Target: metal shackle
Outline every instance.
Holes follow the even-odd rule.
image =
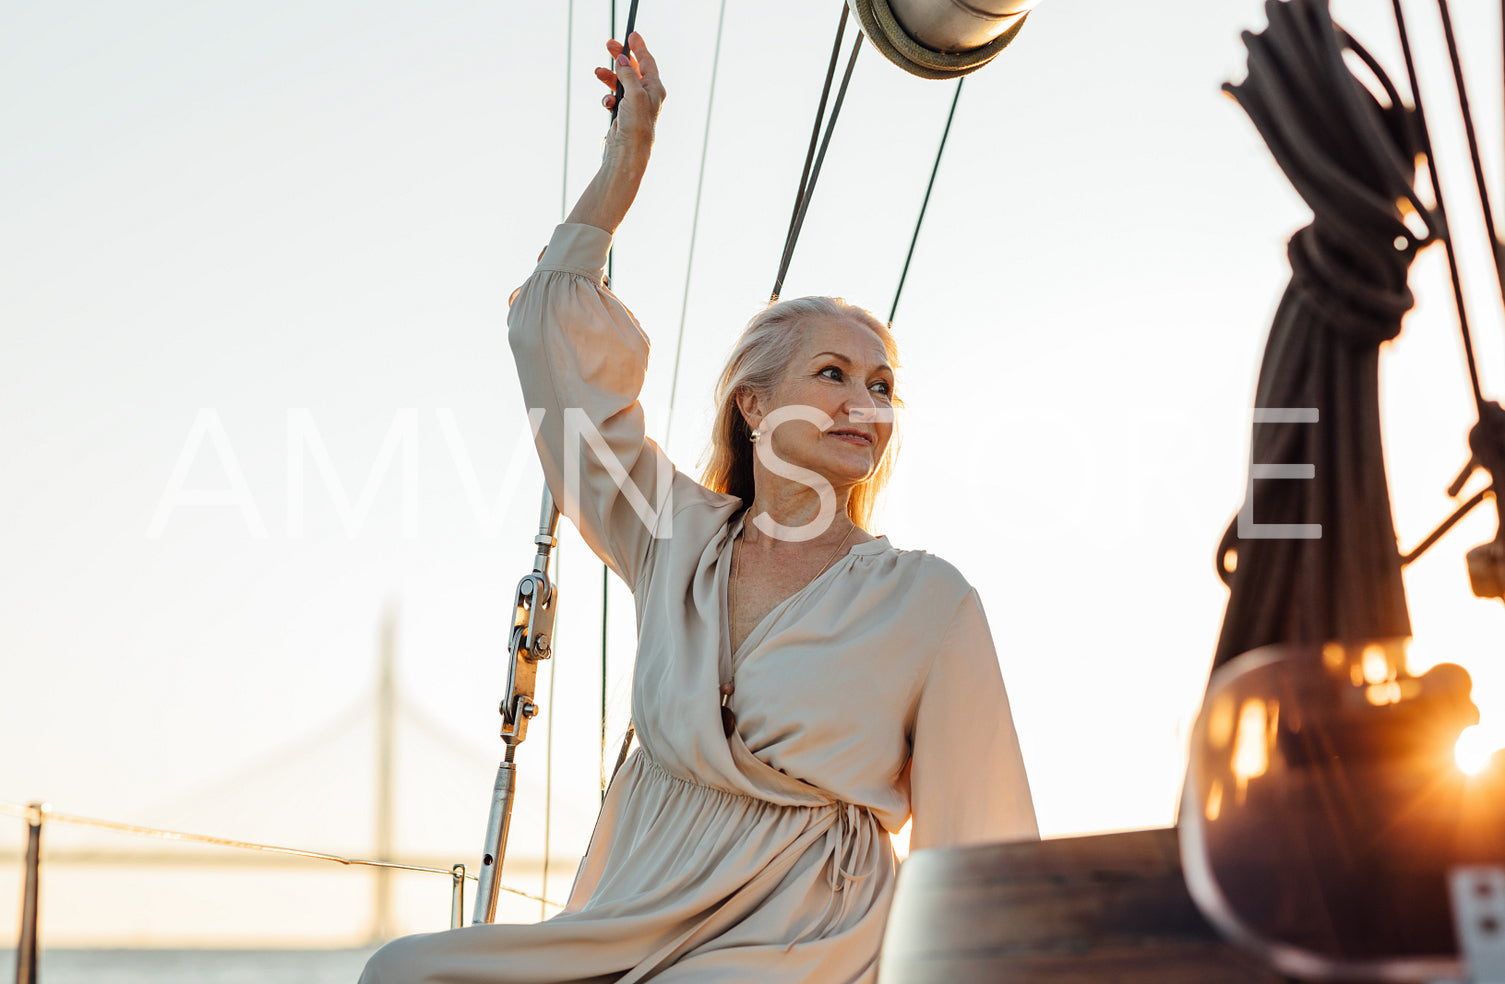
[[[995,58],[1016,36],[1035,0],[847,0],[849,9],[857,17],[865,35],[890,61],[912,74],[929,79],[953,78],[971,73]]]

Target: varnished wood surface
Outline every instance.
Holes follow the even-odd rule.
[[[964,984],[986,982],[1017,984],[1280,984],[1286,979],[1220,938],[1196,909],[1184,886],[1176,830],[1168,828],[1056,840],[925,851],[912,856],[902,867],[880,963],[879,984]]]

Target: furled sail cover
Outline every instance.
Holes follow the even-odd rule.
[[[1332,20],[1326,0],[1269,0],[1267,31],[1242,35],[1249,52],[1247,80],[1224,86],[1251,118],[1278,163],[1315,215],[1312,223],[1294,234],[1287,249],[1293,274],[1270,329],[1257,386],[1247,499],[1218,550],[1219,573],[1231,589],[1212,668],[1248,651],[1271,643],[1316,643],[1410,636],[1410,628],[1382,451],[1378,398],[1378,348],[1398,334],[1403,314],[1413,305],[1406,274],[1417,249],[1427,241],[1406,228],[1401,207],[1416,200],[1413,189],[1419,137],[1414,118],[1376,62]],[[1365,64],[1382,101],[1348,69],[1345,49]],[[1314,466],[1311,477],[1295,477],[1289,466]]]

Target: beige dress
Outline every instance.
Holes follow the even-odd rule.
[[[889,837],[913,814],[912,848],[1037,837],[1030,794],[995,650],[977,594],[951,565],[924,552],[895,549],[883,538],[859,545],[768,615],[730,655],[726,611],[731,544],[742,523],[739,500],[710,491],[675,470],[646,434],[639,397],[650,345],[632,315],[600,284],[611,237],[590,225],[562,224],[510,310],[510,336],[527,405],[540,420],[537,445],[549,486],[592,548],[633,590],[639,630],[631,709],[640,744],[612,783],[564,912],[540,924],[477,926],[396,940],[375,954],[361,980],[383,984],[525,982],[872,982],[897,868]],[[735,665],[737,732],[726,738],[719,711],[720,665]]]

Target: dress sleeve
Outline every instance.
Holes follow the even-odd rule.
[[[558,226],[536,269],[514,297],[508,316],[510,341],[547,485],[562,513],[575,524],[593,551],[631,586],[636,586],[660,522],[672,518],[673,466],[658,446],[646,438],[643,408],[638,401],[647,366],[650,343],[633,316],[601,282],[612,236],[595,226],[568,223]]]
[[[910,774],[912,814],[911,849],[1038,838],[1038,829],[1023,760],[991,634],[976,591],[972,589],[961,603],[939,645],[920,696],[913,729]]]

